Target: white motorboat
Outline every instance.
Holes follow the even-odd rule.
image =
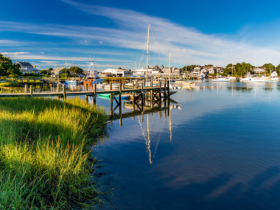
[[[248,77],[240,79],[241,82],[263,82],[267,80],[267,78],[263,76],[262,77],[258,77],[254,76],[256,77]]]
[[[119,88],[119,84],[118,83],[114,83],[113,85],[112,83],[112,89],[118,89]],[[110,90],[110,84],[106,84],[104,87],[105,90]]]
[[[212,80],[212,82],[229,82],[230,80],[230,78],[226,77],[228,78],[226,78],[220,77],[222,78],[217,78]]]

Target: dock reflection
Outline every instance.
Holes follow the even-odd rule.
[[[123,101],[123,103],[119,103],[113,108],[112,104],[111,102],[110,120],[119,119],[119,126],[122,127],[122,120],[125,118],[132,118],[133,120],[138,119],[139,126],[141,130],[143,138],[145,142],[148,155],[149,164],[152,164],[160,141],[161,134],[163,130],[164,125],[166,121],[162,124],[161,132],[157,136],[153,138],[158,140],[157,141],[153,154],[152,155],[151,143],[152,139],[150,134],[156,134],[151,129],[153,123],[151,119],[156,112],[161,120],[163,114],[165,119],[169,118],[168,122],[169,130],[170,142],[172,142],[172,122],[171,117],[172,109],[176,109],[180,110],[182,109],[181,104],[174,100],[166,98],[166,99],[161,100],[154,103],[146,99],[144,103],[140,102],[127,101]],[[131,110],[130,112],[122,113],[122,109],[127,109]],[[119,108],[119,114],[114,112]],[[144,127],[143,123],[146,123],[146,130]]]

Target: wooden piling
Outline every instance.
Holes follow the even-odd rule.
[[[88,91],[88,83],[86,83],[85,86],[85,91]]]
[[[158,90],[159,94],[159,102],[161,102],[161,81],[159,79],[158,83],[159,91]]]
[[[111,92],[110,97],[110,115],[113,115],[113,96],[114,96]]]
[[[30,95],[32,99],[33,96],[33,85],[30,85]]]
[[[151,107],[152,109],[153,107],[153,97],[154,99],[153,94],[153,90],[151,90],[150,93],[150,101],[151,105],[150,103]]]
[[[63,100],[67,99],[66,98],[66,87],[67,86],[63,85]]]
[[[170,81],[167,81],[167,86],[168,94],[168,98],[170,98],[170,83],[169,85]]]
[[[28,84],[25,84],[25,93],[28,93]]]
[[[93,91],[94,95],[93,98],[93,102],[96,106],[96,84],[94,84],[93,87]]]
[[[60,87],[58,83],[57,86],[57,92],[60,92]]]

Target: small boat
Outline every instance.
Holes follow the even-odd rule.
[[[99,97],[102,98],[110,98],[110,94],[99,94]],[[122,94],[121,99],[130,99],[130,96],[128,95],[123,95]],[[119,95],[115,95],[115,98],[118,99],[119,99]]]
[[[66,80],[64,84],[66,84],[68,86],[77,86],[78,85],[78,81],[74,80]]]
[[[229,78],[225,78],[221,77],[223,78],[217,78],[212,80],[212,82],[228,82],[231,80]]]
[[[98,84],[95,86],[99,89],[100,89],[104,88],[105,84]]]
[[[183,84],[182,82],[183,86],[187,86],[192,87],[196,86],[196,83],[194,82],[183,82]]]
[[[170,83],[169,84],[169,88],[172,89],[181,89],[183,87]]]
[[[118,83],[114,83],[113,85],[112,83],[112,89],[118,89],[119,88],[119,84]],[[110,90],[110,84],[106,84],[104,87],[105,90]]]

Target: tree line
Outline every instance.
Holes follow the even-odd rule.
[[[255,66],[254,66],[249,63],[241,62],[243,63],[236,63],[232,68],[232,64],[231,63],[227,65],[224,69],[224,74],[231,75],[245,75],[247,72],[254,73],[254,70]],[[270,63],[266,63],[262,66],[258,66],[261,67],[265,67],[266,73],[271,73],[272,71],[276,71],[279,75],[280,73],[280,63],[278,66],[274,66],[274,65]],[[182,70],[186,72],[190,72],[194,70],[195,66],[196,67],[201,65],[187,65],[182,68]],[[213,67],[212,63],[204,66]]]
[[[20,70],[20,64],[13,63],[11,59],[8,57],[4,57],[3,54],[0,53],[0,76],[4,76],[15,77],[23,76],[23,74]],[[83,73],[83,69],[80,69],[82,68],[75,66],[71,66],[73,67],[65,68],[61,70],[62,74],[61,76],[64,77],[73,76],[78,74],[78,75]],[[48,68],[50,69],[41,70],[40,73],[41,74],[45,76],[49,76],[52,74],[53,68]],[[30,74],[26,73],[25,76],[27,76]]]

